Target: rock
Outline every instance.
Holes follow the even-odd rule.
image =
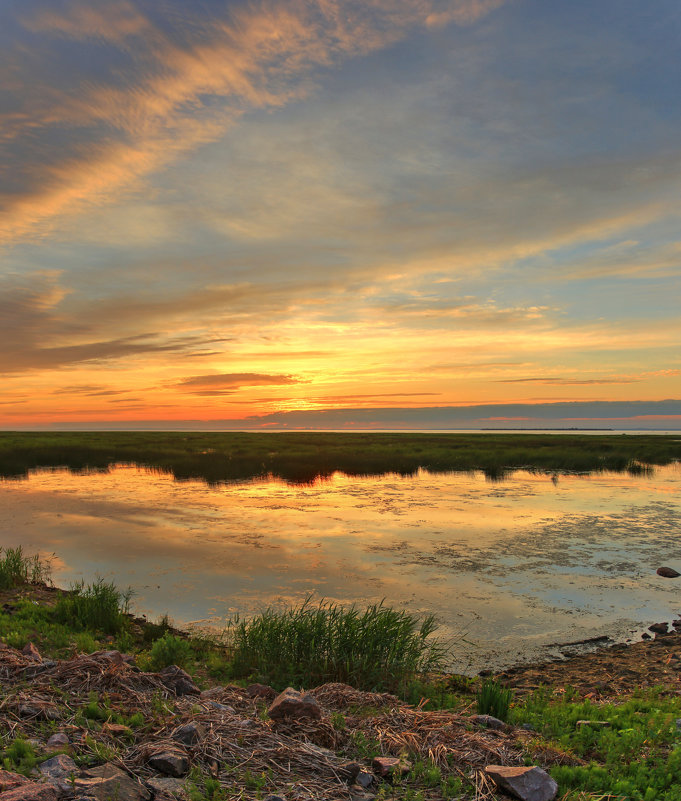
[[[84,771],[81,777],[75,780],[74,787],[77,796],[88,795],[100,801],[109,801],[114,798],[118,801],[149,801],[151,794],[147,788],[111,763],[107,763]]]
[[[341,778],[350,783],[354,783],[361,770],[361,764],[355,761],[350,761],[343,763],[336,768],[336,771]]]
[[[57,790],[49,784],[41,784],[34,782],[29,782],[2,793],[2,801],[57,801],[58,797]]]
[[[192,721],[176,728],[171,734],[172,739],[185,745],[194,745],[204,738],[206,734],[205,727]]]
[[[364,770],[360,770],[355,778],[355,783],[365,790],[369,788],[374,782],[374,775]]]
[[[672,568],[665,566],[658,568],[656,572],[659,576],[667,578],[673,578],[680,577],[681,573]]]
[[[644,632],[641,636],[642,639],[644,640],[648,640],[652,639],[651,635],[646,632]]]
[[[246,694],[252,698],[259,698],[274,699],[277,695],[276,690],[270,686],[257,683],[249,685],[246,689]]]
[[[190,764],[189,756],[183,748],[170,746],[153,752],[147,759],[149,766],[162,773],[168,776],[176,777],[180,777],[185,775],[189,772]]]
[[[70,741],[67,735],[61,731],[50,736],[47,741],[46,745],[48,749],[59,749],[68,747],[70,745]]]
[[[349,788],[350,790],[350,797],[351,801],[373,801],[375,798],[374,794],[366,792],[361,786],[357,785],[353,785]]]
[[[59,798],[73,795],[73,782],[74,778],[79,771],[78,767],[72,758],[62,753],[44,761],[38,767],[39,772],[55,790]]]
[[[268,709],[268,714],[271,719],[277,720],[286,717],[290,717],[296,719],[304,718],[321,719],[321,708],[315,698],[309,694],[299,692],[289,687],[277,696]]]
[[[32,642],[28,642],[22,650],[22,654],[29,658],[33,662],[40,663],[42,662],[42,658],[36,646]]]
[[[129,654],[124,654],[117,650],[101,650],[88,655],[90,659],[94,659],[98,661],[105,661],[120,665],[126,664],[131,665],[135,662],[134,656]]]
[[[486,714],[481,715],[475,715],[471,717],[471,723],[495,730],[502,730],[506,728],[507,724],[497,718]]]
[[[18,711],[20,716],[28,718],[37,718],[51,720],[58,720],[61,716],[58,707],[54,703],[37,699],[32,699],[19,706]]]
[[[231,706],[225,705],[210,699],[204,702],[207,706],[213,709],[220,711],[225,711],[229,713],[234,713],[235,709]]]
[[[200,690],[185,671],[175,665],[170,665],[159,672],[159,676],[164,685],[173,691],[177,696],[190,695],[201,695]]]
[[[668,631],[668,623],[654,623],[648,627],[648,630],[653,632],[657,634],[666,634]]]
[[[394,757],[375,757],[372,762],[372,768],[376,774],[382,777],[387,777],[393,775],[398,772],[402,775],[407,774],[411,768],[411,763],[407,760]]]
[[[495,765],[489,765],[485,767],[486,775],[493,779],[497,785],[523,801],[550,801],[555,798],[558,790],[558,785],[545,771],[538,767],[514,767]]]
[[[0,793],[31,782],[32,781],[20,774],[15,773],[8,771],[0,770]]]
[[[187,791],[185,787],[185,783],[176,778],[168,777],[161,778],[155,777],[147,780],[146,785],[153,790],[156,796],[163,795],[183,801],[189,798]]]
[[[74,761],[70,756],[63,754],[59,754],[44,761],[40,764],[38,769],[42,775],[57,778],[62,778],[74,775],[79,771],[78,767]]]
[[[607,728],[611,726],[611,721],[585,720],[578,720],[575,725],[579,728],[585,726],[589,726],[597,728]]]

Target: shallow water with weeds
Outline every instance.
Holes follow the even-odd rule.
[[[608,473],[554,477],[519,471],[502,482],[490,482],[481,474],[419,472],[416,476],[350,477],[340,473],[308,485],[291,485],[276,479],[211,486],[199,481],[176,481],[169,475],[121,465],[107,472],[76,475],[64,470],[34,472],[28,479],[1,481],[0,547],[22,543],[26,551],[57,552],[52,577],[62,587],[81,577],[90,582],[98,574],[136,592],[132,606],[154,618],[166,611],[179,625],[198,620],[219,626],[233,613],[252,614],[269,605],[298,603],[310,593],[346,604],[381,601],[411,611],[435,614],[455,643],[456,668],[469,671],[561,651],[562,646],[545,647],[606,633],[622,639],[658,620],[671,620],[679,613],[677,583],[655,576],[656,567],[681,565],[681,543],[677,540],[681,521],[681,471],[678,465],[656,468],[652,476]]]

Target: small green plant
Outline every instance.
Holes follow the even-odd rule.
[[[4,751],[2,755],[4,768],[7,770],[17,772],[29,776],[38,761],[34,748],[28,741],[20,737],[16,737]]]
[[[83,711],[84,717],[90,720],[105,721],[111,717],[110,711],[105,704],[100,704],[100,700],[95,692],[91,692],[89,695],[89,699],[88,704],[84,707]]]
[[[98,644],[97,642],[90,632],[81,632],[76,637],[76,647],[79,652],[89,654],[97,650]]]
[[[60,595],[54,608],[54,615],[57,622],[69,624],[73,626],[103,632],[107,634],[116,634],[122,631],[128,622],[126,616],[133,593],[131,589],[120,591],[113,582],[107,583],[101,577],[87,586],[83,580],[71,586],[70,593]]]
[[[511,690],[503,688],[499,683],[491,679],[487,679],[483,683],[481,688],[477,695],[476,702],[477,713],[483,715],[490,715],[504,721],[508,720],[509,711],[512,698],[512,694]]]
[[[142,713],[138,711],[129,716],[124,722],[128,726],[132,729],[141,728],[145,723],[145,719]]]
[[[150,650],[150,664],[153,670],[159,670],[165,667],[173,664],[182,667],[186,666],[192,654],[191,646],[187,640],[167,632],[162,637],[154,642]]]
[[[344,715],[340,711],[336,711],[331,714],[330,721],[333,728],[337,731],[343,731],[346,727],[346,720]]]

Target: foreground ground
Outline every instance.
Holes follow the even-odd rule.
[[[489,799],[503,797],[485,771],[485,765],[538,765],[558,780],[558,798],[580,801],[615,799],[678,801],[681,797],[681,737],[677,723],[681,716],[681,635],[675,633],[625,647],[617,646],[558,663],[520,668],[497,676],[512,693],[506,724],[494,729],[475,715],[481,681],[447,674],[412,683],[405,694],[412,704],[388,693],[362,692],[339,682],[306,688],[319,707],[320,717],[271,718],[267,709],[278,692],[265,686],[225,679],[225,667],[210,644],[187,641],[183,659],[192,681],[178,684],[178,673],[153,664],[154,641],[179,639],[164,626],[130,618],[127,628],[115,636],[53,622],[50,615],[59,592],[44,585],[27,584],[0,594],[0,744],[5,772],[0,774],[0,799],[98,798],[102,801],[146,799],[263,799],[272,793],[291,801],[397,799]],[[12,786],[42,772],[51,772],[56,795],[37,795],[36,785]],[[401,766],[382,778],[375,757],[399,758]],[[112,791],[111,778],[119,777],[118,790]],[[120,651],[131,651],[135,658],[121,657]],[[60,752],[60,761],[45,761]]]

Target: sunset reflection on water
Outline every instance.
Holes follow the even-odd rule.
[[[178,482],[168,475],[122,465],[106,473],[72,474],[65,470],[39,471],[26,479],[1,482],[0,544],[55,554],[54,581],[59,585],[98,574],[135,589],[135,608],[153,618],[166,611],[178,624],[201,621],[220,626],[233,613],[249,614],[269,604],[298,603],[310,593],[345,603],[385,602],[417,612],[435,612],[447,635],[468,640],[456,648],[459,669],[475,670],[491,661],[511,662],[545,644],[612,632],[621,638],[642,625],[674,617],[678,610],[676,585],[655,575],[658,565],[680,563],[681,471],[678,466],[657,469],[652,477],[612,474],[558,477],[520,472],[504,482],[491,483],[478,474],[419,474],[415,476],[348,477],[342,473],[303,487],[273,480],[210,487],[199,481]]]

